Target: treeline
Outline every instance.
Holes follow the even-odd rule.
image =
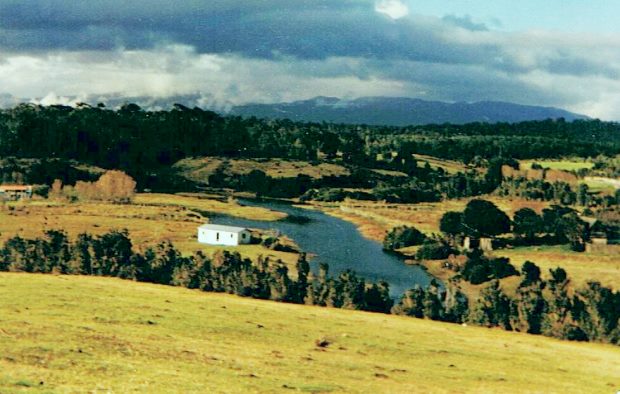
[[[393,304],[387,283],[368,284],[352,271],[346,271],[333,278],[328,275],[328,266],[322,264],[317,275],[312,275],[305,255],[301,254],[296,266],[297,276],[294,280],[289,274],[288,267],[280,261],[271,261],[267,258],[260,258],[255,262],[243,258],[237,253],[219,252],[210,257],[199,252],[185,258],[170,242],[163,242],[155,247],[149,247],[142,253],[134,251],[127,231],[114,231],[98,236],[80,234],[72,243],[65,232],[52,230],[46,232],[42,238],[26,239],[16,236],[6,241],[0,252],[0,271],[8,271],[108,276],[145,282],[178,286],[213,292],[222,292],[261,299],[269,299],[277,301],[388,313]]]
[[[457,280],[452,280],[442,286],[433,281],[425,290],[417,286],[405,293],[395,306],[390,296],[388,284],[384,282],[370,284],[350,270],[341,273],[336,277],[330,277],[327,265],[321,264],[316,275],[312,274],[305,255],[301,255],[296,266],[297,276],[293,279],[283,262],[260,258],[255,262],[243,258],[237,253],[219,252],[210,257],[199,252],[186,258],[167,241],[141,252],[136,252],[126,231],[114,231],[98,236],[82,234],[71,242],[63,231],[48,231],[42,238],[26,239],[17,236],[7,240],[0,250],[0,271],[11,271],[110,276],[139,281],[178,286],[213,292],[224,292],[241,296],[285,302],[397,314],[458,323],[469,322],[478,325],[545,335],[572,340],[620,343],[620,294],[595,282],[589,283],[585,288],[573,290],[565,271],[560,268],[550,271],[550,280],[541,279],[540,269],[534,263],[526,262],[521,269],[521,281],[516,291],[516,296],[511,298],[503,291],[498,280],[492,280],[481,290],[479,299],[469,301],[461,291]]]

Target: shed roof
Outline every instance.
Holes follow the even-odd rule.
[[[26,185],[0,185],[0,190],[5,191],[30,191],[32,188],[32,186]]]
[[[235,233],[239,233],[243,231],[247,231],[247,228],[231,226],[214,224],[205,224],[198,227],[202,229],[217,231]]]

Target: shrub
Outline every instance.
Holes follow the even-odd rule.
[[[383,247],[386,250],[391,250],[400,249],[400,248],[422,244],[425,240],[426,236],[414,227],[405,226],[401,226],[392,229],[384,238]]]
[[[450,255],[455,253],[455,250],[451,246],[444,242],[439,240],[431,240],[427,239],[418,250],[416,254],[416,259],[421,260],[439,260],[448,258]]]
[[[518,271],[516,269],[510,262],[508,258],[502,257],[490,259],[483,255],[480,250],[475,250],[468,255],[468,259],[463,268],[461,274],[463,278],[473,284],[480,284],[493,279],[499,279],[511,276],[518,275]]]

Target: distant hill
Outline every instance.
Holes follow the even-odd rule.
[[[551,107],[528,106],[504,102],[487,101],[472,103],[459,102],[451,103],[408,98],[388,97],[368,97],[349,100],[327,97],[317,97],[309,100],[272,104],[251,104],[235,106],[229,112],[236,115],[278,119],[286,118],[297,121],[304,121],[360,124],[401,126],[427,124],[433,123],[438,124],[446,123],[461,124],[475,122],[514,122],[562,118],[567,120],[588,119],[586,116]]]
[[[234,105],[230,102],[216,99],[213,95],[206,93],[197,93],[163,97],[137,96],[127,96],[120,94],[88,95],[84,97],[72,96],[58,96],[52,93],[45,97],[33,98],[20,98],[7,94],[0,93],[0,108],[9,108],[23,102],[39,103],[45,105],[56,104],[73,105],[82,102],[92,105],[103,103],[109,108],[118,108],[126,103],[134,103],[146,110],[168,110],[176,103],[192,108],[197,107],[221,113],[248,117],[253,116],[270,119],[287,119],[301,121],[400,126],[443,123],[462,124],[474,122],[513,122],[563,118],[569,121],[576,119],[588,119],[587,116],[551,107],[528,106],[504,102],[485,101],[472,103],[459,102],[454,103],[397,97],[367,97],[350,100],[331,97],[316,97],[311,99],[287,103]]]

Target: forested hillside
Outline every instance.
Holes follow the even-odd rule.
[[[171,166],[179,160],[190,157],[219,156],[234,158],[271,158],[338,163],[354,170],[347,177],[332,177],[317,184],[301,175],[290,185],[281,186],[277,196],[298,196],[313,188],[337,184],[346,187],[375,188],[382,183],[383,190],[374,195],[381,200],[394,194],[399,201],[433,201],[435,192],[450,196],[475,195],[498,187],[499,168],[513,159],[554,158],[569,156],[593,157],[602,154],[611,156],[620,152],[620,125],[596,120],[556,121],[549,120],[511,124],[503,123],[493,124],[475,123],[463,125],[433,125],[409,127],[388,127],[260,120],[255,118],[223,117],[213,112],[177,105],[170,111],[145,111],[135,104],[127,104],[117,111],[106,109],[103,104],[96,107],[83,105],[76,108],[61,106],[47,107],[23,104],[8,110],[0,111],[0,157],[29,158],[46,160],[40,167],[47,168],[52,159],[73,160],[101,167],[125,170],[137,180],[140,188],[189,188],[183,179],[175,177]],[[466,163],[472,167],[489,167],[487,181],[481,181],[476,173],[448,175],[441,169],[420,166],[413,157],[412,152]],[[248,189],[247,184],[270,191],[274,186],[262,171],[244,177],[232,179],[219,173],[208,183],[233,185],[237,189]],[[402,179],[390,180],[391,175],[366,172],[368,168],[400,171],[416,181],[412,188],[420,190],[419,196],[404,196],[389,189],[402,184]],[[19,170],[19,166],[14,160],[3,165],[11,174]],[[5,181],[16,181],[4,174]],[[437,188],[428,185],[443,184]]]
[[[580,120],[569,122],[549,120],[511,124],[503,123],[494,124],[476,123],[461,125],[435,125],[404,127],[363,126],[259,120],[255,118],[225,117],[198,108],[190,109],[177,104],[172,111],[144,111],[135,104],[127,104],[117,111],[96,107],[83,106],[76,108],[61,106],[45,107],[25,104],[0,112],[0,156],[75,159],[108,168],[126,168],[136,172],[171,164],[184,157],[221,155],[245,157],[276,157],[315,160],[319,151],[329,158],[339,153],[343,161],[353,163],[375,158],[386,149],[398,150],[404,145],[413,152],[468,162],[476,156],[488,159],[500,155],[517,158],[550,158],[570,155],[595,156],[602,153],[613,154],[620,152],[620,125],[596,120]]]

